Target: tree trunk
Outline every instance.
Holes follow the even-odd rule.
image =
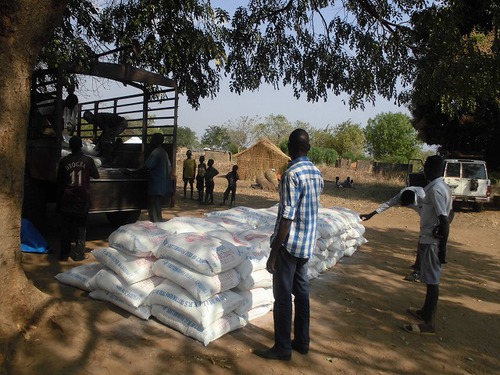
[[[27,330],[28,325],[42,308],[49,298],[33,286],[28,280],[21,266],[20,237],[20,229],[27,128],[29,109],[31,73],[42,46],[62,17],[68,1],[44,0],[0,0],[0,178],[0,238],[2,242],[0,250],[0,368],[8,369],[10,351],[9,344]]]

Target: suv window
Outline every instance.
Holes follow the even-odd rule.
[[[448,163],[446,169],[446,171],[445,176],[450,177],[455,177],[459,178],[460,176],[460,163]]]
[[[486,179],[486,175],[484,165],[480,164],[472,164],[464,163],[463,166],[463,177],[465,178],[478,179]]]

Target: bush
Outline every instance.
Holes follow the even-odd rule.
[[[311,147],[308,155],[311,160],[314,164],[324,164],[330,166],[335,166],[336,160],[338,159],[338,155],[337,151],[331,148]]]

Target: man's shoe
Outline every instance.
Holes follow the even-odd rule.
[[[308,354],[309,348],[308,346],[302,346],[298,344],[295,340],[292,340],[291,345],[292,345],[292,349],[296,351],[301,354],[305,355]]]
[[[82,261],[88,259],[88,254],[74,254],[76,255],[71,258],[75,261]]]
[[[256,350],[252,351],[258,356],[265,359],[272,360],[290,361],[291,359],[291,353],[286,353],[280,352],[274,347],[271,348],[266,350]]]
[[[420,280],[420,273],[415,271],[405,277],[404,280],[414,282],[419,282]]]

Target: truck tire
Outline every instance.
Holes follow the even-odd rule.
[[[131,211],[122,211],[110,212],[106,212],[106,216],[111,225],[116,226],[120,226],[128,224],[135,223],[138,219],[141,213],[141,210],[133,210]]]

